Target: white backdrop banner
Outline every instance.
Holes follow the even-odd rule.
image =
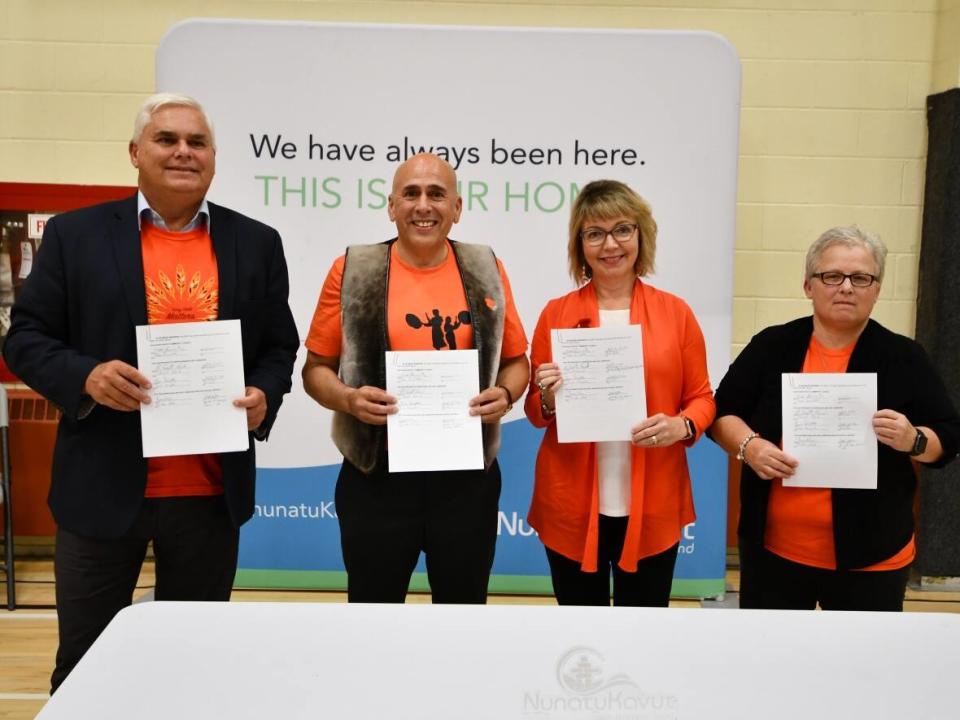
[[[291,306],[304,338],[322,282],[334,259],[350,244],[381,242],[396,234],[387,217],[386,200],[395,166],[419,150],[433,151],[448,159],[457,171],[465,211],[451,237],[490,245],[505,264],[528,336],[547,300],[573,289],[566,271],[566,222],[578,189],[595,178],[624,180],[651,203],[659,228],[656,270],[649,283],[682,296],[693,307],[706,337],[711,378],[716,385],[729,364],[740,76],[739,60],[725,39],[706,32],[683,32],[358,25],[194,19],[174,26],[161,42],[157,59],[157,90],[185,92],[200,99],[215,122],[218,168],[209,198],[262,220],[281,231],[290,270]],[[341,458],[329,438],[331,414],[311,401],[301,389],[297,368],[294,390],[286,399],[268,443],[258,446],[259,471],[256,516],[243,530],[240,583],[342,587],[333,487]],[[507,419],[500,458],[505,481],[493,588],[538,590],[549,586],[541,547],[524,521],[540,434],[526,422],[519,404]],[[726,459],[706,438],[690,451],[698,520],[685,531],[675,591],[710,595],[723,590]]]

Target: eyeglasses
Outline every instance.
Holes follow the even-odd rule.
[[[598,246],[605,242],[608,235],[612,235],[615,241],[621,244],[629,242],[633,237],[638,227],[638,224],[625,223],[615,226],[612,230],[608,231],[598,227],[590,227],[585,229],[580,232],[581,239],[587,244],[593,246]]]
[[[865,288],[870,286],[878,280],[877,276],[866,273],[858,273],[848,274],[837,271],[828,271],[826,272],[814,273],[813,276],[819,279],[824,285],[831,286],[839,286],[843,284],[845,280],[849,278],[851,285],[858,288]]]

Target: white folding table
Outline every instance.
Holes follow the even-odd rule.
[[[928,613],[893,614],[676,609],[566,608],[543,606],[470,606],[151,602],[134,605],[117,616],[38,717],[44,720],[183,718],[387,720],[694,719],[957,718],[956,682],[960,674],[960,616]]]

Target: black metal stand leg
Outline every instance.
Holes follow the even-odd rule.
[[[16,598],[14,552],[14,541],[12,519],[11,477],[9,445],[9,430],[7,421],[6,392],[2,391],[0,395],[0,402],[3,406],[0,412],[0,456],[2,456],[2,481],[4,514],[5,570],[7,585],[7,608],[11,611],[16,608]]]

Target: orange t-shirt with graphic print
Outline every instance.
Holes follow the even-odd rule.
[[[836,569],[831,490],[826,488],[784,487],[780,478],[772,480],[768,505],[765,544],[767,550],[794,562],[825,569]],[[812,336],[802,369],[802,373],[844,373],[856,342],[839,349],[827,349]],[[892,570],[904,567],[913,561],[915,554],[915,543],[912,537],[907,545],[892,557],[861,570],[875,571]]]
[[[439,265],[429,268],[417,268],[403,261],[397,250],[397,243],[392,243],[387,304],[387,331],[391,350],[443,350],[472,349],[474,345],[470,315],[461,277],[452,249],[448,249],[447,257]],[[323,285],[305,345],[310,351],[322,356],[337,357],[341,354],[341,313],[340,296],[345,256],[340,256],[334,263]],[[497,262],[506,304],[501,356],[506,359],[521,355],[527,350],[527,340],[514,303],[510,286],[499,258]]]
[[[157,324],[216,320],[218,316],[218,270],[211,239],[205,226],[183,233],[162,230],[145,220],[142,225],[141,238],[148,324]],[[218,454],[191,455],[149,458],[145,497],[209,496],[223,494],[222,473]]]

